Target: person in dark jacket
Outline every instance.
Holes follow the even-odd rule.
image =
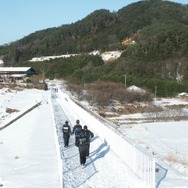
[[[75,146],[79,147],[78,146],[79,138],[81,130],[82,130],[82,126],[80,125],[80,121],[78,120],[76,120],[76,125],[74,125],[72,134],[75,134]]]
[[[82,130],[79,137],[78,144],[79,151],[80,161],[80,165],[84,166],[86,162],[86,157],[88,149],[88,145],[86,132],[85,132],[83,128]]]
[[[68,121],[65,121],[65,124],[64,124],[62,129],[64,142],[64,147],[68,147],[69,145],[69,141],[71,133],[71,128],[69,124],[68,125]]]
[[[90,144],[91,138],[92,138],[94,137],[94,133],[89,130],[88,129],[87,125],[84,125],[84,129],[87,139],[88,146],[86,156],[89,157]]]

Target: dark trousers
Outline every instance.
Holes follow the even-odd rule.
[[[79,136],[75,136],[75,146],[77,146],[78,148],[79,144]]]
[[[84,165],[86,162],[86,156],[88,149],[88,145],[81,146],[80,144],[79,148],[80,162],[81,165]]]
[[[90,142],[87,146],[87,149],[86,156],[89,157],[89,152],[90,154],[89,150],[90,152]]]
[[[64,146],[67,147],[69,146],[69,140],[70,136],[66,135],[63,136],[64,142]]]

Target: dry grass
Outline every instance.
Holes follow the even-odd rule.
[[[124,84],[119,84],[112,82],[103,82],[99,81],[94,83],[85,85],[76,85],[68,83],[67,84],[67,89],[73,93],[74,94],[76,94],[79,99],[84,99],[86,100],[92,105],[100,106],[105,107],[111,105],[116,104],[117,101],[121,103],[132,103],[135,101],[151,101],[152,99],[151,94],[147,93],[149,92],[144,93],[132,92],[128,91],[125,87]]]
[[[165,155],[165,160],[167,160],[167,162],[171,165],[177,162],[177,160],[174,154],[172,153],[167,153],[166,157]]]
[[[180,163],[184,166],[188,166],[188,160],[184,157],[180,159]]]
[[[6,113],[11,113],[18,112],[20,111],[16,109],[6,108]]]
[[[165,160],[171,165],[175,164],[175,163],[183,165],[185,167],[187,167],[188,165],[188,160],[184,157],[182,157],[174,153],[169,153],[165,156]]]
[[[118,117],[125,114],[129,114],[142,113],[144,116],[140,119],[129,119],[126,124],[135,123],[138,121],[148,122],[165,121],[173,121],[188,120],[188,115],[182,110],[188,107],[185,105],[177,105],[169,106],[169,105],[162,107],[155,105],[151,103],[152,99],[152,95],[146,92],[145,94],[141,93],[128,92],[123,84],[119,84],[111,82],[98,82],[91,84],[79,85],[71,84],[67,82],[67,88],[74,96],[76,95],[79,100],[84,100],[88,102],[94,108],[97,113],[103,117],[108,118]]]

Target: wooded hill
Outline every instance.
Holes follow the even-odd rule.
[[[3,59],[6,65],[10,65],[14,66],[21,65],[28,65],[36,66],[36,63],[27,62],[31,57],[78,53],[83,55],[66,59],[53,60],[49,62],[52,72],[51,77],[61,77],[68,76],[74,78],[78,81],[83,82],[87,82],[99,80],[105,80],[119,82],[123,82],[124,74],[128,75],[128,81],[130,84],[134,83],[152,89],[156,85],[161,85],[161,89],[165,89],[165,85],[168,81],[170,89],[176,87],[171,93],[163,91],[161,95],[173,94],[178,91],[185,90],[188,78],[188,6],[167,1],[155,0],[148,0],[131,4],[123,8],[116,12],[110,12],[107,10],[98,10],[92,13],[83,19],[74,23],[67,25],[63,25],[59,27],[47,29],[30,34],[22,39],[5,46],[0,46],[0,55]],[[118,60],[105,64],[100,57],[87,57],[86,53],[94,50],[99,50],[100,52],[116,50],[122,50],[123,52],[121,56]],[[67,65],[68,61],[73,67],[71,68]],[[63,67],[69,67],[66,72]],[[80,65],[74,66],[78,61]],[[125,43],[126,40],[131,42]]]

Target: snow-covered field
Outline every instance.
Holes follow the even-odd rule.
[[[71,125],[74,125],[76,119],[80,119],[82,125],[87,125],[92,131],[92,124],[102,125],[96,117],[91,116],[72,101],[70,96],[58,82],[54,82],[54,87],[58,87],[60,92],[56,93],[52,90],[44,91],[32,89],[19,91],[4,89],[0,89],[0,126],[2,127],[13,119],[33,106],[38,102],[42,101],[41,105],[28,113],[7,127],[0,131],[0,186],[8,188],[39,188],[48,187],[53,188],[62,187],[95,187],[108,188],[112,187],[125,188],[146,188],[145,183],[138,179],[119,156],[111,149],[109,143],[114,142],[110,140],[105,141],[100,138],[100,127],[94,131],[95,136],[91,144],[90,156],[84,169],[80,168],[78,150],[74,145],[74,136],[71,137],[69,148],[63,148],[62,134],[60,129],[65,120],[68,119]],[[188,137],[187,133],[188,125],[186,121],[178,121],[176,122],[144,123],[135,124],[132,128],[121,125],[118,131],[127,138],[144,148],[156,158],[157,163],[167,170],[166,176],[161,182],[157,184],[159,188],[183,188],[188,187],[188,149],[187,147]],[[6,112],[6,108],[19,110],[10,114]],[[172,99],[171,98],[170,103],[179,102]],[[141,114],[136,115],[141,116]]]

